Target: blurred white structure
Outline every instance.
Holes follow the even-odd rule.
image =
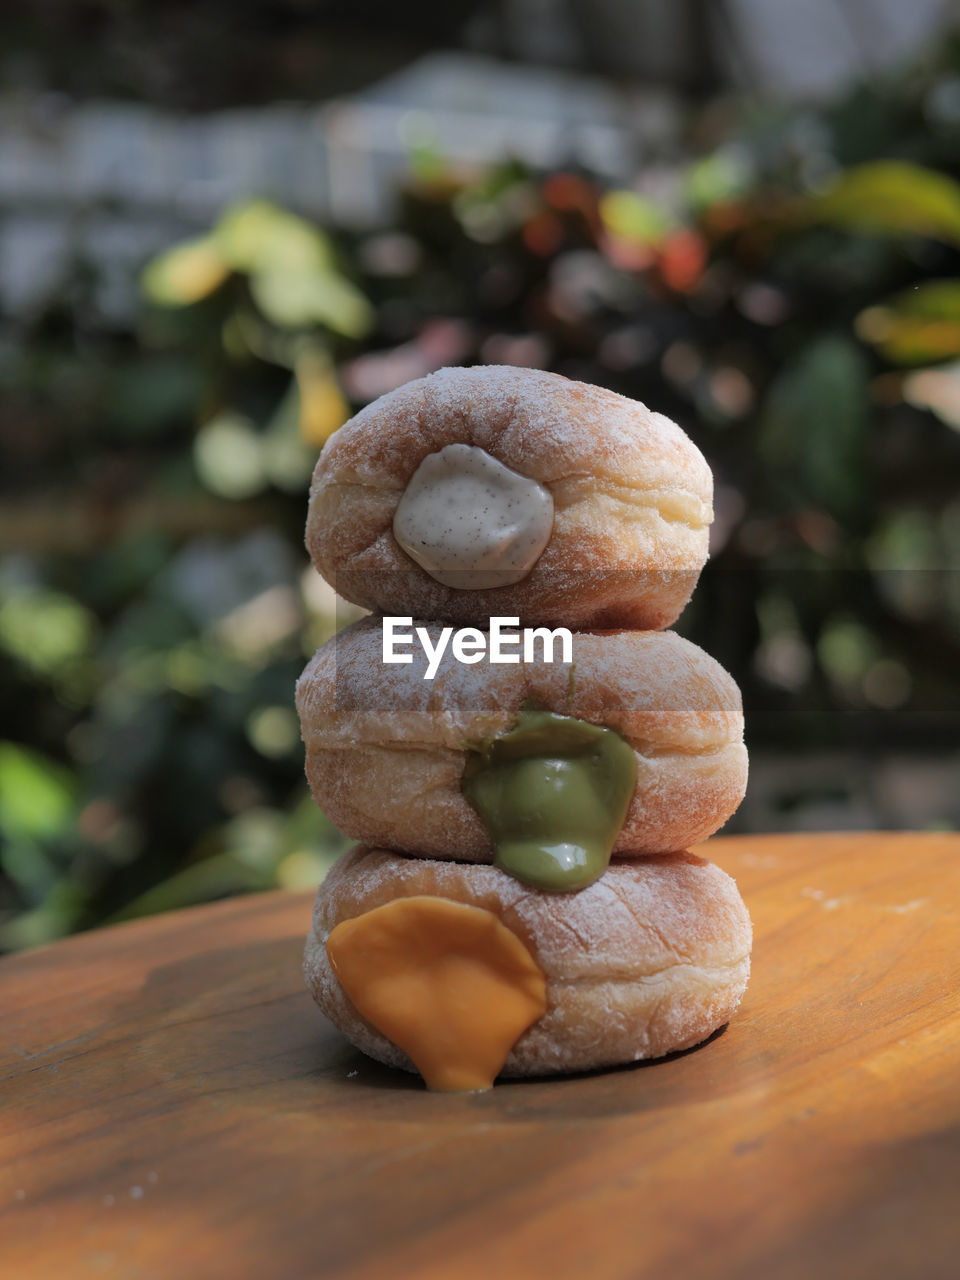
[[[960,8],[955,0],[724,0],[713,16],[720,58],[735,86],[787,100],[831,97],[851,81],[885,70],[918,55],[940,31],[960,20]]]
[[[70,255],[92,261],[107,283],[99,303],[106,313],[121,316],[131,307],[129,268],[178,237],[206,226],[227,204],[250,195],[265,196],[331,224],[374,227],[388,222],[413,149],[424,145],[460,165],[480,168],[511,155],[543,170],[566,164],[580,166],[612,181],[627,179],[644,157],[675,149],[679,123],[678,102],[665,90],[624,96],[603,81],[566,72],[497,62],[471,54],[436,54],[426,58],[354,98],[322,105],[280,104],[256,110],[228,110],[202,116],[180,116],[126,103],[0,105],[0,306],[12,312],[39,302],[57,285]]]
[[[913,55],[949,22],[960,19],[958,0],[665,0],[507,0],[496,10],[498,33],[518,56],[563,64],[580,54],[619,73],[616,83],[565,69],[453,52],[430,55],[347,100],[318,105],[288,104],[186,117],[130,103],[71,103],[54,95],[0,103],[0,308],[9,312],[28,310],[58,288],[70,258],[91,261],[101,282],[97,305],[107,318],[125,316],[134,305],[134,267],[179,236],[204,227],[230,202],[251,195],[267,196],[328,223],[371,227],[387,221],[413,146],[428,146],[458,164],[483,166],[510,154],[542,170],[570,163],[613,182],[677,163],[682,99],[665,84],[683,82],[706,43],[734,86],[768,96],[807,98],[833,94],[847,82]],[[482,23],[466,37],[476,48],[492,42]]]

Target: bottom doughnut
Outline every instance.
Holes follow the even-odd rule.
[[[399,899],[426,895],[488,910],[527,947],[546,979],[546,1010],[516,1041],[500,1074],[522,1076],[582,1071],[658,1057],[699,1044],[727,1022],[740,1003],[749,975],[752,932],[749,915],[733,879],[713,864],[688,852],[613,862],[600,879],[575,894],[535,892],[493,866],[417,858],[360,846],[341,857],[318,891],[304,958],[305,981],[322,1011],[359,1050],[386,1064],[414,1071],[412,1060],[358,1012],[332,970],[325,943],[335,926]]]

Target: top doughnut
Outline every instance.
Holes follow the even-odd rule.
[[[353,417],[327,442],[314,471],[305,541],[317,570],[349,601],[388,614],[487,626],[491,616],[518,616],[522,625],[549,623],[578,628],[664,629],[674,622],[689,599],[705,561],[712,510],[712,474],[702,454],[674,422],[623,396],[552,373],[506,366],[441,369],[381,397]]]

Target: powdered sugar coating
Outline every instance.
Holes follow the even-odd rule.
[[[638,774],[634,796],[614,849],[624,855],[660,853],[688,847],[716,831],[736,809],[746,789],[747,763],[740,696],[735,682],[712,657],[672,632],[574,633],[572,669],[559,663],[463,666],[447,653],[433,682],[422,679],[426,661],[418,647],[409,666],[383,665],[380,620],[367,619],[343,631],[317,653],[297,683],[297,703],[307,755],[305,769],[316,801],[338,827],[357,840],[422,854],[489,862],[494,854],[486,830],[459,790],[469,742],[493,737],[510,727],[525,700],[532,698],[550,710],[616,729],[635,750]],[[436,624],[423,624],[435,643],[440,632]]]
[[[536,370],[485,366],[442,370],[397,389],[363,409],[329,440],[313,476],[306,543],[317,568],[344,597],[371,609],[482,625],[493,615],[519,616],[523,620],[581,626],[667,627],[676,619],[691,594],[707,555],[707,535],[712,516],[712,477],[703,456],[676,424],[636,402],[599,387]],[[393,535],[392,524],[400,496],[425,457],[457,442],[479,447],[508,467],[546,486],[554,500],[553,536],[529,575],[516,585],[465,593],[435,581],[405,554]]]
[[[325,950],[326,939],[335,924],[400,897],[430,894],[489,909],[528,946],[547,977],[547,1013],[517,1040],[503,1074],[520,1075],[582,1070],[656,1056],[699,1043],[727,1021],[740,1002],[748,977],[752,933],[748,914],[733,880],[713,864],[684,852],[633,863],[614,862],[601,878],[575,895],[532,891],[496,868],[414,858],[360,847],[341,858],[318,892],[305,957],[306,983],[324,1012],[360,1049],[386,1063],[413,1069],[407,1058],[358,1015],[331,973]]]

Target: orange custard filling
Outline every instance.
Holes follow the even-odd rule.
[[[545,977],[526,945],[490,911],[438,897],[422,895],[396,900],[336,925],[325,944],[332,969],[359,1013],[410,1058],[432,1091],[469,1091],[490,1089],[518,1037],[546,1012]]]

